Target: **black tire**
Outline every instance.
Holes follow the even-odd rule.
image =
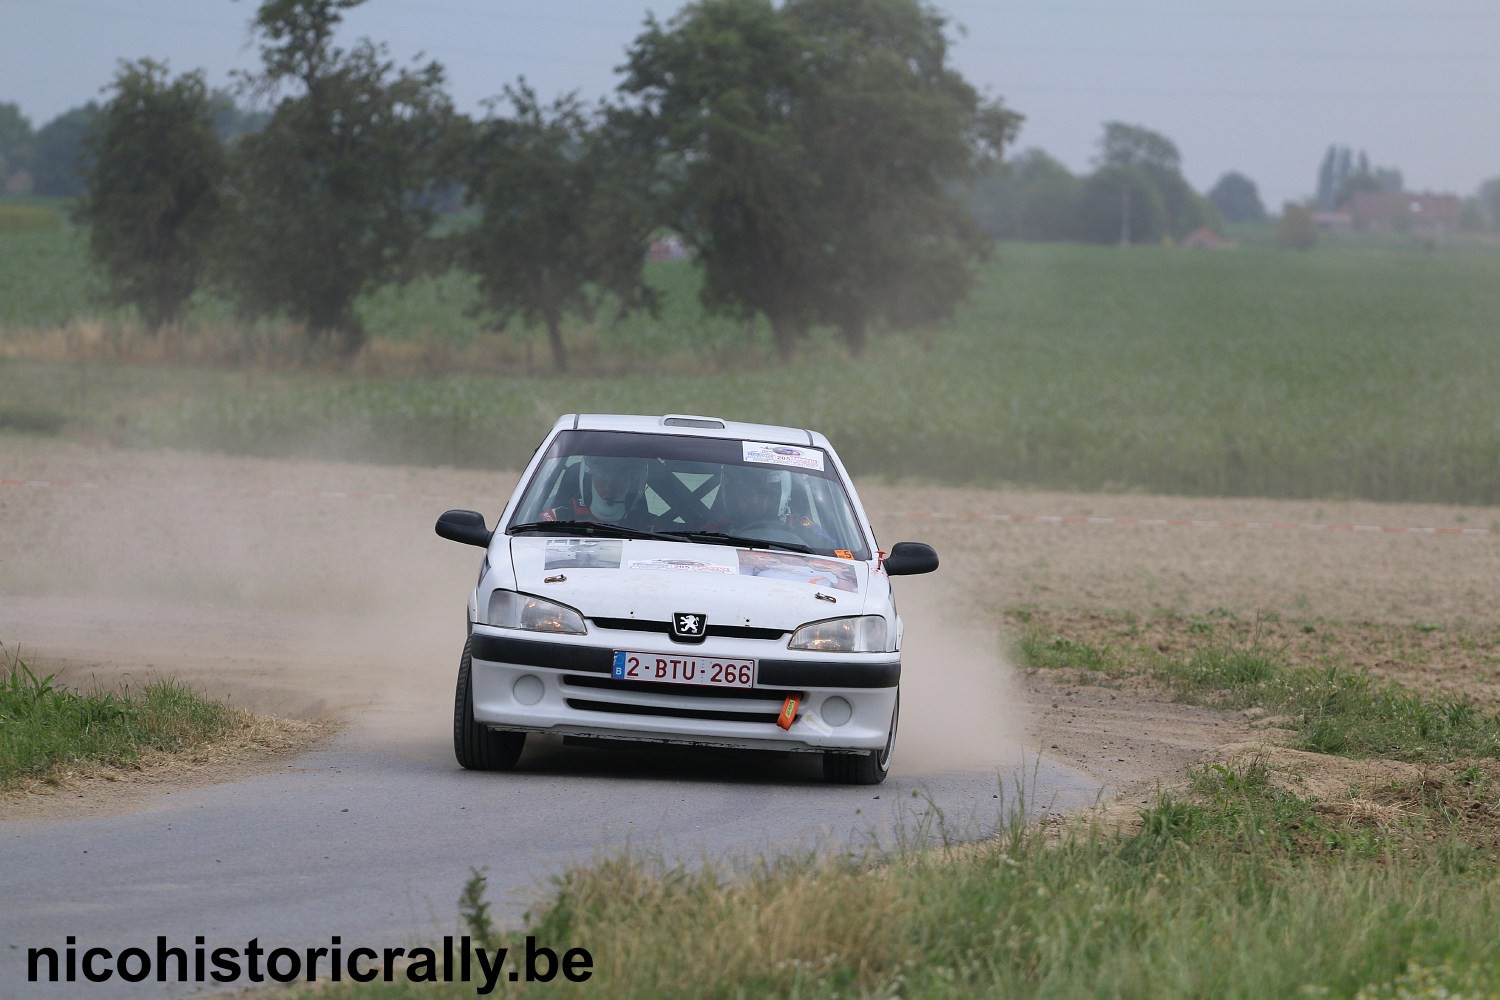
[[[874,785],[883,782],[888,775],[896,737],[899,714],[899,692],[885,746],[882,750],[860,754],[828,753],[823,754],[823,771],[825,780],[832,783],[860,785]]]
[[[454,724],[454,749],[457,762],[465,769],[487,771],[507,771],[513,769],[523,749],[526,734],[518,732],[497,732],[475,723],[471,685],[471,662],[470,643],[466,641],[459,668],[455,697]]]

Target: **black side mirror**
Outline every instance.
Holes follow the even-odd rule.
[[[487,548],[493,533],[486,527],[483,515],[473,510],[447,510],[436,520],[435,531],[440,537],[462,543]]]
[[[895,544],[884,560],[885,571],[891,576],[924,574],[935,571],[939,565],[938,555],[930,545],[919,542],[900,542]]]

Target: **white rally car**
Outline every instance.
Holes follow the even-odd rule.
[[[469,634],[458,672],[454,727],[455,754],[465,769],[508,770],[516,764],[527,733],[720,747],[821,753],[827,780],[874,785],[888,774],[897,728],[902,628],[889,577],[936,570],[938,555],[925,543],[903,542],[882,553],[844,466],[819,432],[695,416],[567,415],[558,420],[529,463],[493,532],[476,511],[448,510],[436,523],[439,536],[485,548],[478,583],[468,600]]]

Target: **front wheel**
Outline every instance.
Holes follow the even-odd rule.
[[[454,748],[457,761],[464,769],[490,771],[507,771],[513,769],[523,749],[526,734],[517,732],[497,732],[477,723],[473,716],[472,673],[470,642],[466,641],[461,659],[456,686],[454,718]]]
[[[890,723],[887,740],[883,749],[859,754],[837,753],[823,753],[823,772],[826,781],[843,784],[872,785],[882,783],[888,775],[896,736],[899,713],[899,692]]]

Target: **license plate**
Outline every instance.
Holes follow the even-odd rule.
[[[615,651],[613,657],[612,676],[617,679],[633,681],[692,684],[717,687],[750,688],[755,684],[756,662],[752,659],[730,659],[713,657],[670,655],[633,651]]]

